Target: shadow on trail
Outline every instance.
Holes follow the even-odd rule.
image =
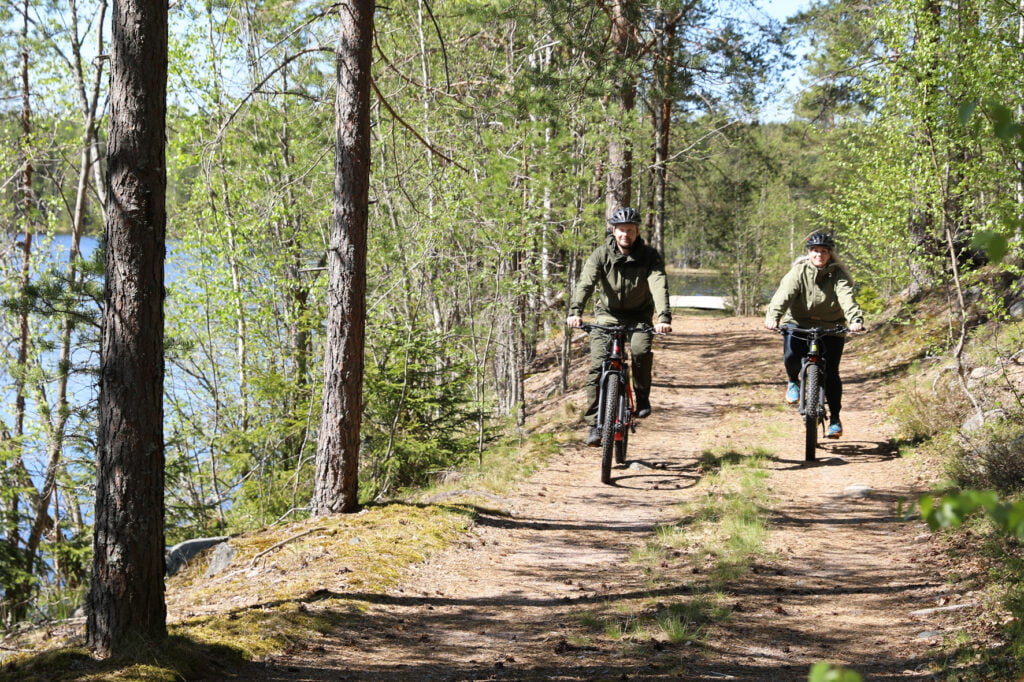
[[[894,440],[878,441],[863,441],[835,440],[818,444],[820,449],[831,454],[846,457],[854,457],[863,462],[878,462],[894,459],[899,456],[899,450]]]
[[[607,522],[581,523],[567,523],[563,521],[533,517],[525,518],[519,518],[507,516],[494,516],[487,514],[482,514],[476,518],[474,522],[476,526],[495,528],[507,530],[568,531],[608,531],[632,533],[652,531],[652,525],[648,523],[630,524],[623,524]]]
[[[701,383],[674,383],[670,381],[660,381],[656,380],[652,382],[652,386],[657,387],[685,390],[718,389],[749,389],[764,386],[772,387],[781,385],[779,381],[768,379],[759,379],[755,380],[747,379],[734,381]]]
[[[551,647],[566,658],[566,665],[530,666],[519,665],[511,655],[512,661],[484,661],[472,666],[435,662],[416,665],[400,665],[365,668],[358,673],[339,670],[327,678],[323,671],[312,668],[295,668],[293,672],[274,677],[272,664],[268,664],[260,679],[271,681],[295,680],[294,674],[303,675],[299,679],[319,680],[328,679],[346,682],[414,680],[427,680],[439,682],[464,682],[480,680],[515,680],[520,681],[629,679],[690,681],[721,679],[738,680],[742,682],[807,682],[809,666],[768,660],[762,665],[709,666],[705,663],[664,665],[650,664],[644,666],[587,664],[588,654],[602,651],[592,647],[573,647],[558,639]],[[875,679],[877,673],[891,673],[892,662],[851,666],[868,679]],[[928,663],[928,659],[911,659],[904,662],[911,669],[922,667]],[[822,660],[831,660],[830,645],[826,643],[819,646]],[[674,648],[662,645],[663,649]]]
[[[815,461],[805,461],[802,451],[797,453],[795,447],[793,453],[787,456],[778,455],[773,457],[773,461],[792,465],[779,470],[789,470],[816,467],[855,465],[861,463],[876,463],[899,458],[898,446],[892,441],[830,441],[820,441]]]
[[[610,486],[638,490],[685,490],[696,486],[701,478],[701,474],[693,464],[682,465],[659,460],[638,458],[628,459],[623,465],[612,467]]]
[[[566,622],[577,621],[589,606],[612,607],[618,600],[687,598],[701,591],[680,584],[670,588],[591,594],[571,598],[510,596],[464,599],[435,596],[386,595],[319,590],[298,602],[310,605],[335,598],[344,604],[327,611],[342,622],[332,633],[307,647],[320,652],[353,650],[380,654],[380,660],[347,668],[344,655],[324,656],[324,663],[333,659],[337,668],[270,661],[245,665],[218,679],[301,680],[448,680],[651,679],[692,680],[724,677],[740,680],[806,680],[809,666],[817,660],[829,660],[835,651],[842,651],[853,626],[837,622],[808,638],[805,630],[787,625],[785,609],[776,618],[755,622],[740,620],[736,637],[727,643],[706,642],[700,655],[683,643],[602,641],[579,646],[550,631],[538,638],[529,616],[510,626],[501,609],[513,607],[539,607],[562,610]],[[837,593],[855,597],[867,594],[896,596],[907,591],[928,588],[932,585],[870,585],[866,580],[859,586],[807,588],[784,590],[773,589],[768,581],[759,580],[757,585],[730,591],[740,612],[745,599],[759,597],[769,599],[828,598]],[[854,667],[871,680],[875,674],[891,673],[895,665],[913,669],[928,664],[928,660],[875,656]],[[468,642],[458,634],[464,632],[507,641],[507,646],[501,654],[483,654],[476,660],[462,661]],[[736,642],[742,642],[740,654],[750,660],[742,664],[707,665],[707,652],[715,652],[734,659]],[[626,645],[633,649],[648,650],[643,657],[647,665],[615,662]],[[413,608],[418,614],[413,620],[401,612],[373,612],[366,616],[364,605]],[[389,663],[387,653],[397,650],[415,654],[403,657],[404,663]],[[542,666],[529,663],[540,653],[546,661]],[[282,605],[274,602],[250,607],[258,609]]]

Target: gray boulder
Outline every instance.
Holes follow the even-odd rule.
[[[204,576],[206,578],[211,578],[225,571],[230,566],[237,550],[226,541],[217,545],[213,551],[213,554]]]
[[[1019,300],[1014,303],[1010,305],[1008,311],[1011,317],[1015,319],[1024,319],[1024,300]]]
[[[167,576],[173,575],[187,565],[189,561],[201,551],[227,541],[229,536],[212,537],[187,540],[171,547],[165,554],[165,572]]]
[[[975,412],[961,426],[962,433],[971,433],[981,428],[985,423],[1005,418],[1008,416],[1006,411],[1000,408],[987,411],[982,415]]]

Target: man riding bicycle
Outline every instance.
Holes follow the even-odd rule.
[[[635,208],[623,207],[615,211],[610,219],[611,233],[606,242],[593,251],[583,269],[572,298],[566,323],[570,327],[581,327],[584,307],[596,288],[600,293],[595,299],[595,314],[597,324],[637,326],[650,323],[656,312],[658,320],[653,329],[658,333],[672,332],[667,279],[662,255],[639,236],[640,214]],[[634,386],[638,417],[643,418],[651,414],[650,394],[653,359],[650,333],[636,332],[630,338]],[[600,446],[601,434],[597,426],[599,384],[602,361],[607,353],[609,338],[606,333],[594,330],[591,335],[590,364],[587,387],[588,408],[584,417],[590,427],[585,443],[591,446]]]
[[[851,332],[863,331],[863,314],[854,297],[854,285],[851,276],[835,255],[835,241],[829,233],[814,232],[806,240],[807,255],[799,257],[784,277],[768,306],[764,323],[767,329],[776,330],[781,324],[803,328],[847,326]],[[839,371],[845,340],[843,336],[827,336],[822,339],[822,354],[829,366],[825,388],[826,400],[829,406],[830,421],[826,434],[830,438],[839,438],[843,431],[840,419],[843,386]],[[787,333],[784,337],[784,363],[789,382],[786,391],[786,401],[795,405],[800,399],[799,376],[803,357],[808,353],[807,340]]]

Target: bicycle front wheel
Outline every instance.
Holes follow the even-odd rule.
[[[626,460],[626,455],[630,430],[629,425],[629,408],[628,401],[625,395],[620,395],[618,412],[621,435],[615,441],[614,456],[616,464],[623,464]]]
[[[601,481],[606,484],[610,482],[613,454],[615,447],[615,435],[619,419],[619,407],[620,385],[617,376],[611,374],[606,381],[604,393],[604,421],[602,428],[601,448],[602,452],[601,469]]]
[[[805,440],[805,461],[814,461],[816,457],[818,430],[821,409],[820,370],[818,364],[808,364],[805,369],[803,385]]]

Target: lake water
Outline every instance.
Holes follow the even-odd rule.
[[[718,272],[705,270],[689,270],[671,269],[668,271],[669,291],[670,295],[677,296],[683,295],[692,296],[726,296],[730,294],[728,282],[725,277]]]

